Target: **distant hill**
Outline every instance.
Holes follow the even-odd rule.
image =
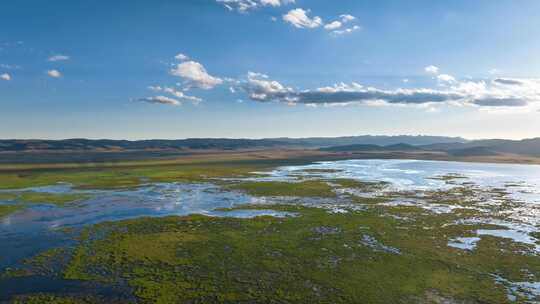
[[[540,154],[540,138],[532,138],[534,139],[514,140],[503,140],[499,139],[479,140],[471,141],[463,143],[462,142],[456,143],[441,143],[422,146],[420,147],[424,149],[434,151],[445,151],[452,155],[465,154],[475,154],[475,156],[484,156],[502,154],[513,154],[538,157]]]
[[[472,147],[470,148],[458,149],[448,150],[447,153],[453,156],[460,157],[481,156],[495,156],[501,154],[488,147]]]
[[[369,145],[384,146],[400,144],[406,144],[416,146],[444,143],[464,143],[468,142],[467,140],[459,137],[427,136],[412,136],[408,135],[390,136],[379,136],[365,135],[363,136],[335,137],[333,138],[322,137],[304,138],[273,138],[269,139],[277,141],[305,147],[312,147],[316,148],[337,146],[358,145]]]
[[[322,151],[331,152],[343,152],[364,151],[379,151],[383,148],[382,147],[377,145],[372,145],[359,144],[355,145],[337,146],[323,148],[319,149]]]
[[[477,156],[493,156],[507,154],[513,154],[517,155],[539,157],[540,155],[540,138],[515,141],[516,140],[506,140],[496,139],[469,141],[465,141],[437,143],[433,143],[425,145],[414,145],[403,143],[383,146],[377,145],[344,145],[322,148],[321,151],[346,152],[371,151],[399,151],[406,152],[421,151],[444,152],[449,155],[458,157]]]
[[[67,140],[0,140],[0,151],[9,151],[13,152],[22,151],[105,151],[148,150],[171,150],[169,149],[182,150],[212,149],[229,150],[255,148],[264,148],[288,145],[285,143],[269,140],[233,139],[196,139],[174,140],[142,140],[138,141],[116,140],[65,139]]]
[[[379,145],[383,146],[400,144],[415,145],[425,145],[438,143],[459,142],[466,142],[466,140],[459,138],[431,136],[352,136],[350,137],[322,138],[285,138],[251,139],[201,138],[174,140],[140,140],[134,141],[101,139],[97,140],[83,139],[48,140],[0,140],[0,152],[41,151],[105,151],[150,150],[165,150],[169,149],[182,150],[216,149],[229,150],[282,147],[287,148],[315,148],[350,145]]]
[[[318,149],[329,152],[364,151],[392,151],[409,152],[422,151],[443,152],[455,156],[490,156],[502,154],[513,154],[518,155],[540,157],[540,138],[520,140],[511,140],[493,139],[468,141],[463,138],[430,136],[353,136],[349,137],[323,138],[298,138],[240,139],[216,138],[199,138],[175,140],[140,140],[136,141],[100,139],[101,140],[79,139],[53,140],[0,140],[0,152],[45,152],[49,153],[66,152],[111,152],[142,151],[165,152],[169,151],[182,152],[188,152],[194,150],[233,150],[286,148],[287,149]]]
[[[397,144],[384,146],[374,145],[363,145],[365,144],[353,145],[339,146],[322,148],[319,150],[329,152],[363,152],[382,151],[386,151],[384,152],[391,151],[409,152],[416,151],[423,151],[423,149],[419,147],[402,143]]]

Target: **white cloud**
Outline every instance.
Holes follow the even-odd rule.
[[[175,89],[174,88],[166,87],[163,91],[174,96],[178,98],[189,100],[195,103],[198,103],[202,101],[200,98],[192,96],[187,95],[183,92]]]
[[[0,75],[0,79],[7,81],[10,81],[12,79],[10,74],[6,73],[4,73]]]
[[[517,80],[513,80],[512,84],[495,80],[488,83],[484,81],[471,81],[459,82],[454,78],[442,77],[448,80],[453,79],[444,90],[437,90],[426,88],[384,90],[371,87],[365,87],[357,83],[347,84],[340,84],[308,90],[297,90],[270,79],[265,74],[249,73],[246,80],[240,86],[247,94],[251,100],[262,102],[279,102],[287,104],[324,105],[343,105],[352,104],[375,105],[401,105],[430,106],[438,104],[465,105],[481,107],[527,107],[536,104],[540,104],[540,79],[520,79],[520,84],[517,84]]]
[[[308,16],[310,11],[299,8],[290,10],[287,14],[283,15],[283,20],[289,23],[298,28],[315,28],[320,27],[323,23],[320,17],[316,16],[312,18]]]
[[[234,10],[243,13],[247,12],[251,10],[266,6],[279,7],[283,5],[291,4],[296,2],[293,0],[215,0],[219,3],[225,6],[228,10],[232,11]]]
[[[437,80],[442,83],[452,83],[456,82],[456,80],[453,76],[446,74],[441,74],[437,76]]]
[[[176,55],[175,58],[177,60],[182,61],[186,61],[190,59],[187,55],[180,53]]]
[[[162,91],[164,89],[160,86],[149,86],[148,89],[149,89],[156,92]]]
[[[54,78],[60,78],[62,76],[61,72],[60,72],[57,70],[54,69],[52,70],[47,71],[47,75]]]
[[[342,24],[340,21],[334,21],[332,22],[327,24],[323,27],[327,30],[337,30],[335,29],[341,28]]]
[[[349,14],[339,15],[339,19],[326,24],[324,27],[327,30],[331,31],[331,33],[335,35],[339,35],[348,34],[361,29],[362,28],[358,25],[348,25],[348,23],[354,22],[357,18]]]
[[[139,98],[138,101],[156,104],[162,104],[178,106],[182,104],[181,102],[175,99],[164,96],[153,96],[155,97]]]
[[[208,73],[203,65],[190,59],[186,54],[178,54],[174,58],[182,62],[173,66],[169,73],[174,76],[178,76],[184,80],[180,83],[176,83],[177,88],[169,86],[149,86],[148,89],[164,94],[170,95],[171,97],[161,95],[152,97],[137,99],[141,101],[153,103],[177,105],[182,104],[180,100],[185,101],[189,101],[194,104],[202,102],[201,98],[195,96],[187,95],[186,92],[193,88],[198,88],[207,90],[211,89],[225,81],[229,82],[230,80],[226,79],[224,80],[220,78],[212,76]]]
[[[170,71],[172,75],[180,77],[184,79],[187,86],[187,88],[192,88],[211,89],[218,85],[223,83],[223,80],[217,77],[212,76],[208,73],[203,65],[197,62],[193,61],[187,61],[179,64]]]
[[[340,15],[341,20],[343,23],[347,23],[355,20],[357,18],[353,16],[348,14],[342,14],[344,15]]]
[[[439,68],[433,65],[431,65],[426,67],[425,66],[424,70],[426,73],[433,74],[438,74],[439,72]]]
[[[361,27],[357,25],[354,25],[354,26],[347,28],[346,28],[342,30],[335,30],[331,32],[336,35],[341,35],[348,34],[361,29]]]
[[[183,91],[177,90],[174,88],[168,87],[154,86],[150,86],[149,89],[155,92],[163,92],[180,99],[182,99],[190,101],[195,104],[201,103],[202,99],[194,96],[192,96],[186,95]]]
[[[63,55],[57,54],[59,55],[55,55],[48,58],[48,61],[52,62],[63,61],[69,60],[70,58],[69,56]]]
[[[253,100],[261,101],[265,101],[272,100],[277,97],[287,99],[287,94],[292,93],[294,89],[285,87],[276,81],[269,80],[268,76],[260,73],[248,72],[247,81],[242,88],[248,93],[249,97]]]

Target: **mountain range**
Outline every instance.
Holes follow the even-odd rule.
[[[328,152],[357,152],[396,151],[403,152],[440,151],[452,156],[491,156],[503,154],[513,154],[540,157],[540,138],[517,140],[491,139],[481,140],[468,140],[458,137],[428,136],[411,136],[358,136],[336,137],[290,138],[245,139],[213,138],[199,138],[172,140],[138,140],[134,141],[102,139],[28,140],[9,139],[0,141],[0,151],[5,153],[14,152],[110,152],[137,151],[179,151],[212,150],[280,149],[316,149]]]

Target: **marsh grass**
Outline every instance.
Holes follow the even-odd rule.
[[[328,183],[321,181],[310,181],[292,182],[267,182],[263,181],[251,182],[243,182],[231,185],[229,185],[227,189],[244,191],[248,194],[255,196],[278,196],[311,197],[336,197],[336,194]]]

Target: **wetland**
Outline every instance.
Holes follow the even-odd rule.
[[[63,170],[42,170],[0,173],[0,270],[0,303],[446,303],[535,303],[540,300],[540,166],[524,165],[408,160],[341,160],[321,162],[238,162],[122,168],[87,168]]]

